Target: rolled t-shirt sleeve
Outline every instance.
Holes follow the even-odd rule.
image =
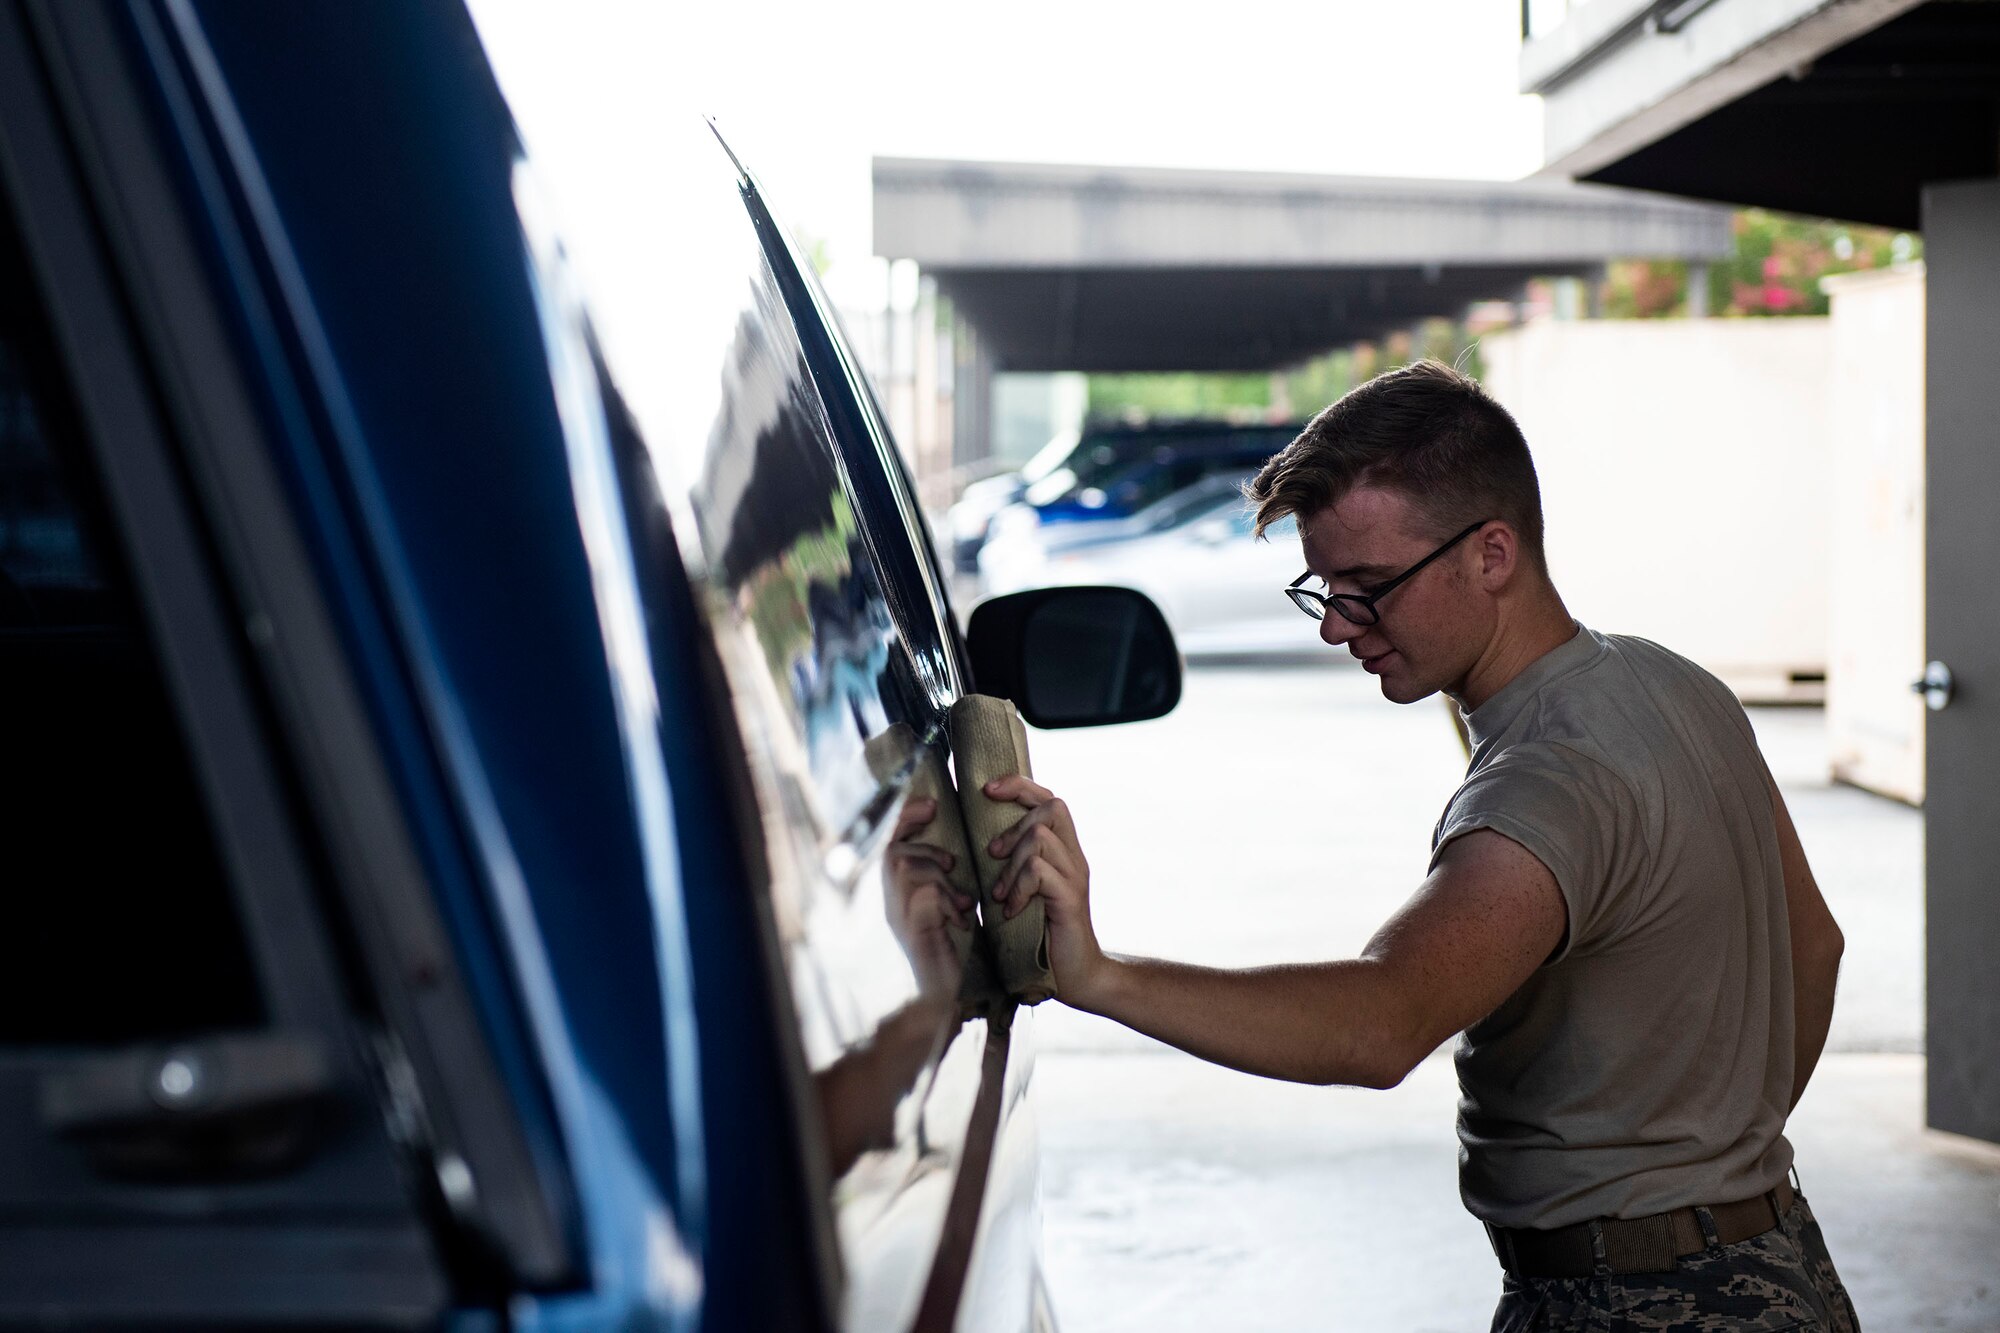
[[[1559,745],[1531,743],[1515,746],[1471,776],[1452,798],[1436,830],[1431,861],[1433,871],[1450,841],[1478,829],[1491,829],[1526,848],[1549,869],[1564,897],[1568,914],[1568,931],[1562,954],[1596,941],[1621,914],[1620,890],[1628,878],[1624,845],[1637,825],[1636,803],[1624,781],[1596,761]]]

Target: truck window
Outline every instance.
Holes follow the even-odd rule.
[[[831,443],[850,492],[887,607],[894,616],[930,708],[941,711],[963,690],[968,673],[949,622],[944,575],[903,459],[897,451],[875,397],[832,304],[759,195],[752,193],[747,200],[765,238],[766,256],[796,318],[801,347],[826,408]]]
[[[0,883],[7,885],[0,937],[0,1045],[106,1047],[259,1025],[265,1009],[187,753],[95,482],[68,410],[15,232],[0,213],[0,738]]]

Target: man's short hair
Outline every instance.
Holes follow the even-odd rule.
[[[1257,533],[1289,515],[1304,520],[1337,503],[1355,487],[1371,485],[1395,491],[1409,500],[1440,541],[1480,520],[1503,519],[1512,524],[1535,567],[1546,572],[1538,478],[1525,440],[1513,417],[1469,376],[1428,358],[1374,377],[1321,411],[1244,489],[1255,510]]]

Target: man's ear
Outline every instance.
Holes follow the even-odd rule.
[[[1499,592],[1511,582],[1521,568],[1521,552],[1518,534],[1506,520],[1496,520],[1487,524],[1474,538],[1479,560],[1479,581],[1487,592]]]

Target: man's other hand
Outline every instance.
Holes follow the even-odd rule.
[[[1011,919],[1038,897],[1044,904],[1050,928],[1050,964],[1059,985],[1058,997],[1073,1006],[1089,1009],[1094,985],[1104,972],[1105,957],[1095,937],[1089,913],[1089,867],[1081,850],[1068,806],[1047,789],[1022,776],[1009,776],[985,784],[984,793],[992,799],[1015,802],[1027,812],[1022,819],[989,845],[988,852],[1006,864],[993,892],[1005,918]]]

